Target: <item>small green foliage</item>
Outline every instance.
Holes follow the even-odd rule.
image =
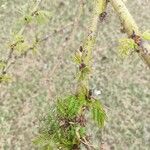
[[[20,19],[19,24],[25,25],[31,23],[32,24],[33,23],[37,23],[35,24],[41,25],[47,23],[52,16],[52,13],[48,11],[44,10],[36,10],[36,11],[30,14],[31,13],[25,13],[27,14],[23,15],[24,16]]]
[[[27,2],[26,4],[19,7],[19,9],[17,9],[17,10],[21,16],[18,20],[19,21],[16,21],[14,28],[13,26],[13,31],[15,31],[17,33],[22,27],[22,26],[26,25],[30,23],[32,18],[31,17],[29,8],[29,4]]]
[[[28,43],[22,42],[24,43],[18,43],[15,48],[16,52],[19,52],[19,54],[25,52],[29,47]]]
[[[65,118],[72,119],[78,115],[79,115],[82,110],[83,105],[85,104],[85,100],[78,100],[76,96],[68,96],[64,99],[58,99],[57,108],[58,116],[62,118]]]
[[[10,48],[16,51],[17,52],[22,53],[26,51],[29,47],[29,45],[22,34],[16,34],[13,36],[13,40],[10,45]]]
[[[82,63],[81,52],[76,52],[74,58],[73,56],[73,60],[77,65],[78,63],[78,65]]]
[[[12,79],[10,75],[6,74],[2,75],[0,75],[0,83],[3,82],[4,83],[8,83],[12,81]]]
[[[38,136],[33,142],[36,146],[38,144],[44,147],[48,145],[49,145],[49,139],[48,141],[49,137],[50,139],[49,134],[42,134]]]
[[[55,147],[60,148],[60,147],[65,149],[68,150],[72,150],[72,149],[74,145],[79,143],[81,138],[83,138],[85,135],[85,128],[80,121],[81,120],[80,117],[82,117],[81,113],[83,110],[83,108],[86,103],[85,99],[79,100],[76,96],[72,95],[70,96],[66,96],[68,97],[58,99],[56,106],[54,111],[49,113],[47,117],[44,120],[39,137],[34,140],[35,145],[39,145],[44,148],[43,149],[48,146],[53,148]]]
[[[78,135],[78,139],[80,139],[80,138],[85,136],[86,134],[86,128],[84,127],[79,126],[76,131],[76,135]]]
[[[38,7],[41,1],[37,1],[37,2],[33,4],[36,5],[32,8],[30,8],[31,4],[26,4],[21,8],[19,12],[21,13],[23,17],[16,23],[17,27],[13,29],[12,30],[12,38],[8,44],[9,50],[8,56],[7,57],[5,61],[1,61],[0,59],[0,70],[2,75],[0,77],[0,82],[5,81],[5,82],[9,80],[9,77],[2,74],[6,74],[7,73],[3,70],[7,70],[5,69],[8,68],[9,62],[12,58],[15,58],[15,60],[25,55],[30,49],[34,53],[38,52],[37,51],[37,47],[40,42],[40,40],[36,38],[32,42],[32,39],[30,39],[31,46],[29,43],[29,40],[26,39],[24,35],[25,35],[24,33],[28,27],[27,25],[31,24],[29,23],[38,24],[42,24],[48,22],[50,17],[53,15],[48,11],[38,9]],[[18,55],[14,57],[13,57],[14,55]]]
[[[103,127],[104,126],[104,122],[106,118],[106,115],[99,101],[94,99],[88,100],[82,97],[82,98],[74,95],[70,95],[64,98],[59,98],[57,101],[56,106],[53,111],[50,112],[44,120],[43,123],[42,127],[40,131],[40,135],[34,140],[34,144],[39,145],[43,148],[41,149],[49,148],[54,149],[61,149],[72,150],[75,145],[80,145],[81,140],[85,137],[86,137],[86,129],[85,125],[86,121],[85,116],[86,113],[85,108],[86,108],[91,111],[93,119],[97,123],[99,127]]]
[[[89,110],[91,110],[91,114],[93,119],[99,127],[103,127],[106,119],[106,114],[104,110],[102,105],[101,104],[99,100],[93,99],[92,98],[90,105],[91,109]]]
[[[24,40],[24,36],[21,34],[14,34],[13,38],[14,42],[14,43],[23,42]]]
[[[48,11],[44,10],[42,10],[38,9],[36,4],[32,4],[36,6],[33,8],[29,6],[31,5],[25,5],[21,8],[19,12],[20,12],[23,17],[20,19],[18,23],[22,26],[22,25],[26,25],[30,23],[34,23],[36,22],[39,26],[39,24],[43,24],[47,22],[50,18],[52,15],[52,13]]]
[[[125,38],[121,39],[119,41],[119,46],[118,47],[120,56],[123,57],[129,56],[133,51],[134,53],[134,51],[137,47],[137,45],[134,41],[133,39]]]
[[[24,42],[24,38],[22,34],[17,34],[13,33],[12,38],[12,39],[9,43],[9,45],[11,49],[15,48],[18,43],[23,43]]]
[[[88,75],[91,71],[91,68],[88,66],[86,66],[86,67],[82,69],[82,73],[86,76],[87,73]]]
[[[32,46],[29,48],[31,49],[33,54],[37,54],[39,45],[39,43],[37,39],[36,39],[32,42]]]
[[[6,63],[2,60],[0,60],[0,69],[6,66]]]
[[[49,11],[44,10],[40,10],[36,12],[34,16],[35,20],[37,23],[38,24],[43,24],[47,23],[49,19],[50,19],[52,15]]]
[[[55,113],[51,111],[44,119],[41,124],[42,124],[40,130],[40,135],[36,138],[34,139],[33,143],[36,145],[40,146],[43,150],[46,149],[46,150],[50,147],[54,147],[53,148],[55,147],[53,143],[53,141],[54,141],[58,140],[59,138],[59,133],[61,129],[60,128],[59,123],[57,119],[56,113]],[[54,144],[57,145],[57,142]],[[57,138],[58,136],[58,139]]]
[[[142,35],[142,38],[145,40],[150,40],[150,30],[145,31]]]

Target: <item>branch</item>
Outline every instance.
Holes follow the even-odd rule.
[[[85,137],[81,139],[80,138],[80,142],[84,145],[87,150],[95,150],[97,149],[93,146],[95,145],[93,145],[89,142],[90,141],[85,138]]]
[[[5,61],[5,65],[2,69],[0,73],[2,75],[7,74],[7,72],[12,65],[14,65],[17,61],[17,60],[22,58],[28,54],[30,50],[31,51],[33,48],[32,46],[30,47],[29,48],[25,50],[26,51],[17,56],[14,56],[13,61],[12,59],[13,51],[11,48],[8,54],[7,59]],[[47,40],[53,36],[53,35],[61,32],[68,27],[74,24],[73,23],[73,22],[70,23],[64,26],[59,29],[55,29],[54,32],[47,35],[39,39],[38,40],[37,44],[39,44]]]
[[[79,77],[78,78],[77,89],[76,91],[77,95],[81,96],[85,96],[87,94],[89,83],[89,76],[91,68],[91,65],[92,51],[95,45],[96,40],[96,36],[97,32],[99,19],[102,17],[105,12],[108,0],[94,0],[94,5],[93,16],[90,25],[88,34],[85,40],[82,45],[76,53],[75,55],[75,59],[80,61],[77,62],[77,63],[79,66],[78,73],[77,73]]]
[[[121,21],[122,27],[123,25],[124,30],[128,35],[130,38],[133,34],[133,31],[137,37],[138,35],[142,41],[141,35],[141,31],[140,33],[138,26],[132,16],[129,12],[127,8],[123,2],[122,0],[110,0],[110,2],[114,9],[118,15]],[[138,51],[139,55],[142,59],[147,65],[150,69],[150,45],[148,43],[144,42],[140,45],[138,45]]]
[[[75,22],[71,22],[66,25],[58,29],[55,29],[53,33],[50,33],[43,37],[44,38],[39,39],[39,42],[43,42],[47,40],[51,37],[55,35],[54,34],[60,33],[67,28],[73,25],[74,23]]]
[[[11,65],[12,64],[16,63],[15,62],[15,61],[10,62],[13,56],[14,52],[14,47],[11,47],[9,50],[8,55],[5,61],[4,60],[5,64],[2,68],[0,72],[0,77],[6,74],[8,69]],[[36,12],[38,8],[42,1],[43,0],[37,0],[35,7],[34,7],[32,12],[31,13],[31,14],[35,12],[35,10]],[[24,24],[18,32],[19,35],[22,35],[24,33],[25,29],[26,28],[28,24],[25,24],[25,26]],[[22,57],[24,54],[25,53],[21,54],[18,58]],[[17,43],[12,44],[15,45],[19,43]],[[0,82],[1,84],[1,79]],[[31,49],[30,47],[29,49]]]

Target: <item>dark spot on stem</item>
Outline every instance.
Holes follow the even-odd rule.
[[[81,70],[87,66],[83,63],[81,63],[79,67],[79,70]]]
[[[82,52],[83,52],[83,48],[84,47],[80,46],[79,51]]]
[[[105,12],[103,12],[99,15],[99,19],[101,22],[104,21],[107,15],[107,12],[103,11]]]

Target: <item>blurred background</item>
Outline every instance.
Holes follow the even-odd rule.
[[[76,67],[72,61],[72,57],[74,53],[79,47],[86,37],[91,18],[92,10],[92,5],[90,0],[84,0],[84,5],[82,15],[80,9],[80,0],[43,0],[39,7],[51,12],[52,16],[48,23],[40,26],[31,25],[26,28],[25,33],[29,41],[36,35],[43,37],[48,35],[48,38],[41,43],[36,53],[28,52],[27,55],[17,60],[10,68],[8,72],[13,78],[13,82],[0,85],[0,150],[32,150],[37,149],[32,143],[33,138],[37,135],[40,119],[47,113],[51,106],[60,95],[66,95],[71,92],[73,93],[75,85],[75,79]],[[134,54],[125,59],[119,58],[117,47],[118,39],[127,35],[120,33],[120,21],[109,4],[107,11],[107,15],[103,23],[99,22],[97,38],[97,42],[93,52],[93,72],[90,83],[94,92],[105,106],[107,111],[108,119],[105,127],[103,131],[103,136],[104,146],[106,150],[150,150],[150,71],[138,56]],[[8,43],[10,39],[12,30],[17,27],[18,18],[22,17],[20,10],[24,9],[28,2],[23,0],[0,0],[0,58],[5,59],[8,54]],[[150,0],[129,0],[125,3],[142,31],[150,29]],[[100,141],[100,131],[94,127],[95,132],[94,141],[97,146]],[[88,130],[92,129],[93,134],[93,126]]]

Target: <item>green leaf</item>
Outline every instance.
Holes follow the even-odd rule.
[[[16,43],[24,41],[24,36],[21,34],[15,34],[13,35],[14,43]]]
[[[29,47],[28,43],[24,43],[26,42],[22,43],[18,43],[15,48],[16,52],[22,53],[26,51]]]
[[[85,75],[90,73],[91,72],[91,68],[88,66],[86,66],[86,67],[82,69],[83,74]]]
[[[33,140],[33,143],[38,146],[39,146],[44,150],[53,150],[54,147],[54,143],[50,137],[49,134],[42,134],[40,135],[36,138]]]
[[[84,127],[80,127],[79,133],[81,137],[85,136],[86,132],[86,128]]]
[[[12,81],[12,77],[10,75],[6,74],[4,75],[0,75],[0,84],[2,82],[7,83]]]
[[[99,101],[100,100],[91,100],[90,107],[93,120],[96,122],[99,127],[103,127],[106,119],[106,114],[103,108],[103,107]]]
[[[63,99],[58,99],[57,103],[57,107],[56,105],[57,109],[58,115],[64,117],[68,114],[66,114],[66,108],[67,110],[66,106],[65,106],[63,101],[61,100]]]
[[[26,50],[30,48],[29,44],[28,43],[25,39],[23,35],[21,34],[14,34],[12,40],[12,42],[10,42],[9,46],[10,44],[10,48],[12,48],[17,52],[21,53],[26,51]]]
[[[82,63],[81,54],[78,52],[76,52],[74,58],[73,56],[73,61],[77,64],[81,64]]]
[[[36,145],[43,145],[41,146],[47,145],[49,141],[49,137],[48,134],[44,134],[40,135],[36,138],[33,140],[33,143]]]
[[[43,10],[38,11],[35,15],[35,19],[38,25],[39,24],[43,24],[48,22],[52,15],[51,12]]]
[[[142,35],[142,38],[146,40],[150,40],[150,30],[147,30],[149,31],[145,31]]]
[[[66,118],[72,119],[73,118],[78,115],[81,111],[82,107],[85,103],[85,100],[81,100],[77,99],[77,97],[73,95],[74,96],[67,96],[67,97],[63,99],[59,99],[57,103],[57,109],[59,116]]]
[[[0,60],[0,69],[6,66],[6,63],[4,61]]]
[[[119,40],[119,46],[118,47],[120,56],[123,57],[128,56],[137,48],[137,44],[135,43],[133,39],[125,38],[123,38]]]

